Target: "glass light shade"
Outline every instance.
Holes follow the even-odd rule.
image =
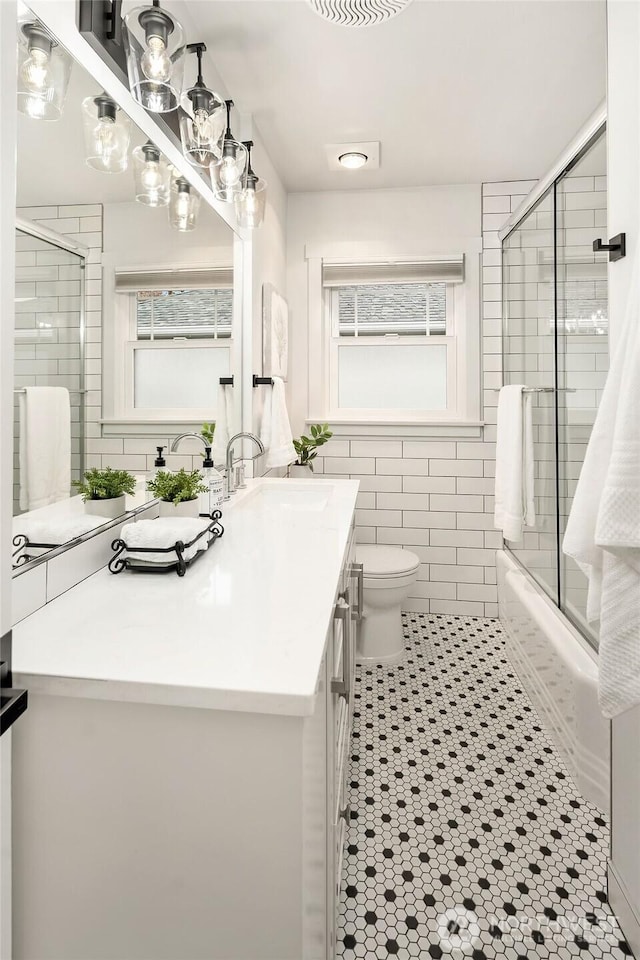
[[[246,185],[235,198],[235,206],[238,225],[242,228],[255,229],[263,222],[266,204],[266,181],[250,176]]]
[[[195,229],[200,203],[200,196],[186,179],[179,177],[172,181],[171,188],[169,210],[169,221],[172,227],[182,232],[187,232]]]
[[[226,202],[234,202],[236,197],[243,190],[243,175],[245,171],[248,157],[247,149],[243,144],[228,138],[224,138],[222,146],[222,155],[210,164],[210,172],[213,190],[217,198]]]
[[[72,61],[66,50],[53,40],[45,29],[37,22],[26,22],[19,25],[17,92],[17,107],[18,111],[34,119],[57,121],[62,115],[71,69]]]
[[[181,92],[185,58],[184,31],[178,21],[159,7],[149,6],[139,6],[131,10],[123,19],[123,40],[126,53],[129,84],[133,98],[151,113],[164,113],[177,109]]]
[[[127,169],[131,126],[129,118],[117,106],[112,99],[103,94],[97,97],[88,97],[83,100],[82,105],[86,163],[92,168],[104,173],[121,173]]]
[[[135,148],[132,155],[133,159],[136,200],[148,206],[154,207],[165,206],[169,203],[170,181],[169,166],[159,151],[152,143],[148,142],[142,146]]]
[[[206,167],[221,155],[223,137],[225,126],[225,105],[216,94],[201,86],[194,86],[182,99],[182,110],[180,114],[180,130],[183,152],[186,158],[194,165]]]

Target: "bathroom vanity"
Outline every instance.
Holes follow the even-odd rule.
[[[346,790],[353,697],[355,634],[361,598],[354,556],[353,518],[358,482],[263,480],[252,481],[223,513],[224,536],[180,578],[172,574],[110,573],[104,568],[14,627],[14,678],[29,689],[30,707],[14,735],[14,846],[19,849],[14,878],[14,958],[157,960],[325,960],[334,956],[335,918],[348,813]]]

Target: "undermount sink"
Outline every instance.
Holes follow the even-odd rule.
[[[257,492],[257,496],[262,499],[263,503],[270,508],[301,511],[321,511],[325,509],[331,497],[334,487],[330,484],[322,484],[322,486],[316,486],[310,481],[303,481],[299,483],[288,480],[277,484],[260,486]]]

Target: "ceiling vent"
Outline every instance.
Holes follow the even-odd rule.
[[[312,7],[321,17],[333,23],[346,26],[355,27],[375,25],[386,21],[399,14],[412,0],[309,0]]]

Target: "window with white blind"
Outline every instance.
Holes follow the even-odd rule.
[[[450,419],[459,415],[460,401],[458,382],[464,367],[458,334],[464,313],[464,256],[440,261],[384,264],[323,264],[322,275],[328,339],[326,414],[327,418],[363,420],[404,420]]]
[[[216,419],[219,378],[229,376],[233,369],[233,268],[198,269],[170,271],[115,271],[115,310],[122,357],[122,378],[120,390],[122,416],[133,419],[165,421],[178,418],[186,421]]]

